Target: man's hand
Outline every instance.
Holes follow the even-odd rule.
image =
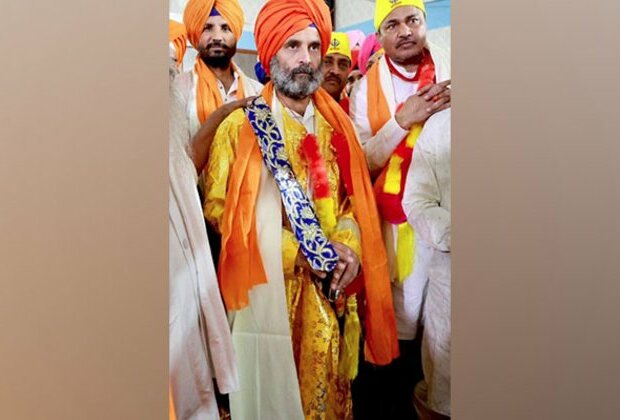
[[[239,108],[246,107],[249,102],[255,98],[254,96],[238,100],[222,105],[209,115],[197,133],[192,138],[188,152],[192,159],[196,168],[198,175],[202,172],[208,160],[209,150],[217,129],[224,119],[234,111]]]
[[[301,247],[298,251],[295,263],[296,266],[309,271],[313,273],[316,276],[321,279],[324,279],[327,275],[327,273],[323,271],[314,270],[309,264],[305,256],[301,250]]]
[[[256,96],[252,96],[250,97],[244,98],[222,105],[222,107],[218,108],[221,112],[223,117],[220,122],[228,116],[232,112],[239,108],[245,108],[250,102],[256,98]]]
[[[334,271],[330,287],[334,291],[339,290],[341,291],[349,285],[359,273],[360,262],[356,254],[347,246],[339,242],[331,242],[339,256],[339,260]],[[327,276],[327,272],[314,270],[311,268],[301,250],[297,253],[296,265],[312,272],[318,278],[323,279]]]
[[[333,276],[330,287],[334,291],[339,290],[341,291],[349,285],[359,273],[360,263],[359,259],[355,253],[347,246],[339,242],[331,242],[340,258],[333,273]]]
[[[401,109],[395,115],[396,122],[405,130],[409,130],[414,124],[423,123],[433,114],[442,110],[449,108],[451,104],[451,91],[449,86],[452,81],[448,80],[440,83],[428,85],[409,97],[404,103]]]

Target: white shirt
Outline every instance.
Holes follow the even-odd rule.
[[[451,126],[451,112],[449,108],[434,115],[427,120],[424,130],[416,143],[413,161],[409,169],[403,199],[403,207],[408,219],[417,232],[419,240],[423,241],[433,249],[442,252],[449,252],[451,248],[451,223],[450,219],[451,199],[451,172],[450,168],[451,158],[450,130]]]
[[[381,87],[392,117],[373,136],[368,116],[370,112],[375,112],[376,104],[368,104],[368,77],[362,78],[352,92],[350,114],[359,135],[371,173],[385,167],[394,150],[408,133],[398,125],[394,117],[396,106],[418,91],[418,83],[405,81],[390,73],[385,57],[379,59]],[[413,339],[416,335],[421,313],[425,287],[427,282],[431,250],[424,242],[416,243],[416,252],[413,270],[400,286],[396,281],[392,285],[392,295],[399,339],[404,340]],[[383,220],[382,227],[391,278],[396,279],[398,275],[396,260],[398,237],[398,226]],[[430,50],[435,66],[436,78],[437,82],[449,79],[450,71],[449,55],[430,44]],[[394,63],[397,70],[407,76],[414,76]]]
[[[389,86],[385,86],[385,81],[381,80],[383,90],[390,112],[392,116],[377,133],[373,136],[368,115],[368,105],[367,101],[368,91],[368,76],[363,77],[355,86],[351,96],[350,114],[364,149],[370,171],[373,172],[384,167],[394,150],[408,133],[408,131],[399,126],[394,116],[397,105],[406,101],[408,97],[416,93],[418,89],[418,83],[405,81],[390,73],[384,58],[379,61],[385,73],[391,75],[391,82]],[[449,56],[444,52],[431,45],[431,55],[435,64],[437,82],[449,79],[450,73]],[[409,73],[402,67],[392,62],[395,68],[407,77],[413,77],[416,73]]]
[[[171,83],[169,165],[169,374],[177,418],[192,420],[214,420],[219,419],[213,381],[215,377],[219,388],[224,394],[236,390],[239,386],[235,359],[229,327],[220,294],[212,259],[199,197],[196,188],[196,170],[185,149],[189,136],[182,97],[174,81]]]
[[[409,221],[415,228],[418,241],[430,250],[427,272],[428,282],[424,316],[425,322],[422,357],[426,382],[428,383],[428,404],[434,410],[446,415],[450,415],[450,383],[451,303],[451,174],[450,168],[451,160],[450,143],[451,111],[448,109],[435,114],[428,119],[424,129],[417,141],[412,163],[408,172],[403,200],[403,207]]]
[[[244,90],[245,97],[258,95],[262,91],[263,85],[257,81],[248,77],[237,67],[237,71],[233,72],[234,80],[227,92],[221,81],[217,80],[218,89],[220,93],[223,103],[228,103],[237,100],[237,93],[239,82],[239,78],[243,76]],[[189,120],[189,127],[192,137],[200,129],[201,125],[197,112],[196,102],[198,81],[198,76],[194,69],[184,74],[190,75],[191,83],[189,87],[189,94],[187,98],[186,112]]]

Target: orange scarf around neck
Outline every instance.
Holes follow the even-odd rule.
[[[197,113],[200,123],[203,124],[210,114],[224,104],[218,86],[218,80],[213,71],[197,56],[194,68],[197,75],[196,98]],[[232,70],[238,74],[238,84],[236,94],[237,99],[244,99],[243,78],[235,64],[231,61]]]

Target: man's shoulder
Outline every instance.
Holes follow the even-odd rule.
[[[226,130],[228,133],[232,129],[238,129],[244,122],[246,118],[245,113],[243,109],[239,108],[232,112],[223,120],[218,129],[218,133],[222,130]]]
[[[448,109],[438,112],[430,116],[424,126],[435,128],[450,128],[451,116],[451,110],[449,107]]]
[[[451,110],[449,107],[448,109],[438,112],[429,117],[424,126],[423,131],[418,141],[415,146],[424,149],[432,150],[439,148],[450,147],[451,129]]]
[[[256,93],[257,94],[261,92],[263,88],[263,85],[259,82],[251,77],[245,76],[245,80],[251,85],[253,89]]]

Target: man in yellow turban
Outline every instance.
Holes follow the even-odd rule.
[[[354,88],[351,97],[351,115],[363,146],[374,183],[374,191],[382,221],[383,235],[389,263],[393,300],[402,357],[393,363],[393,379],[387,384],[393,386],[388,403],[397,407],[398,415],[414,416],[411,398],[416,381],[421,378],[420,343],[419,328],[422,318],[423,305],[428,276],[427,271],[430,255],[430,247],[417,237],[402,208],[404,185],[417,138],[423,130],[425,121],[432,115],[450,106],[450,68],[449,53],[428,43],[426,37],[426,10],[422,0],[377,0],[374,23],[377,36],[385,54],[369,69],[365,77]]]
[[[332,35],[329,48],[322,62],[323,81],[322,86],[340,105],[347,114],[349,113],[349,99],[344,90],[347,84],[352,62],[351,51],[347,34],[340,32],[333,32]]]
[[[205,210],[206,217],[222,233],[222,247],[218,270],[221,292],[232,322],[233,343],[239,367],[241,390],[230,395],[231,413],[233,419],[350,419],[352,415],[350,384],[357,372],[360,343],[363,336],[365,358],[373,363],[386,365],[399,355],[385,252],[375,244],[381,240],[380,224],[363,152],[351,121],[331,96],[321,89],[320,62],[330,44],[331,22],[329,10],[323,0],[268,0],[257,15],[255,35],[259,58],[271,80],[257,97],[243,110],[236,110],[220,125],[214,139],[207,168],[207,192]]]

